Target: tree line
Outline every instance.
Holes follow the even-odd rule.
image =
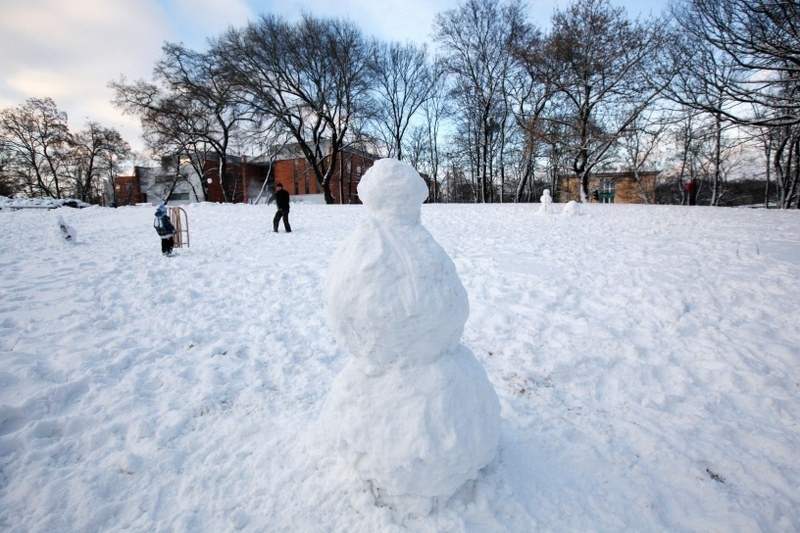
[[[89,203],[101,203],[106,179],[115,176],[124,162],[131,156],[130,148],[117,131],[92,121],[88,122],[82,131],[75,133],[69,131],[66,113],[59,111],[51,98],[32,98],[20,106],[0,111],[0,195],[7,196],[20,195],[29,197],[76,198]]]
[[[660,16],[633,19],[606,0],[575,0],[555,12],[546,31],[528,22],[522,0],[466,0],[457,7],[438,14],[432,24],[436,55],[421,45],[369,39],[350,21],[305,15],[295,23],[270,14],[210,39],[203,52],[167,42],[150,81],[114,80],[115,106],[141,119],[145,143],[154,156],[182,155],[203,176],[202,160],[216,159],[224,176],[231,154],[274,156],[288,144],[301,153],[328,200],[332,201],[330,181],[347,147],[406,160],[430,178],[438,201],[485,202],[521,202],[536,199],[544,187],[556,191],[565,177],[576,181],[579,200],[588,201],[592,174],[623,169],[635,178],[650,170],[663,170],[662,179],[682,202],[692,193],[717,206],[724,198],[729,178],[736,173],[764,177],[765,199],[782,208],[800,207],[800,3],[796,0],[679,0]],[[41,128],[14,129],[15,120],[44,101],[30,102],[1,114],[2,184],[10,180],[29,194],[59,194],[58,187],[67,183],[82,195],[86,189],[87,163],[59,166]],[[653,191],[640,186],[643,202],[656,202]],[[59,116],[50,102],[47,112]]]

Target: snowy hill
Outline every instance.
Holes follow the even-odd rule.
[[[424,205],[421,223],[452,258],[469,297],[470,314],[461,341],[482,363],[502,405],[499,457],[448,501],[439,501],[426,517],[376,505],[370,486],[324,448],[318,418],[334,379],[348,361],[325,322],[322,284],[335,251],[364,215],[363,206],[295,205],[291,212],[292,234],[271,233],[272,206],[196,204],[187,206],[192,246],[162,258],[150,207],[0,211],[0,531],[467,531],[800,531],[800,364],[800,212],[693,207],[590,205],[571,217],[535,214],[538,205]],[[67,243],[59,233],[58,216],[77,231],[77,243]]]

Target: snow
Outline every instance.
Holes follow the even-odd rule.
[[[576,216],[580,215],[580,209],[579,205],[577,201],[571,200],[566,203],[563,208],[562,212],[562,216]]]
[[[377,162],[363,177],[357,189],[365,205],[366,216],[330,260],[325,293],[327,322],[338,343],[351,357],[345,369],[337,376],[321,417],[322,442],[327,441],[348,467],[360,473],[381,502],[407,514],[427,515],[439,502],[450,498],[496,457],[500,428],[498,398],[476,356],[459,342],[469,314],[468,298],[452,260],[421,224],[421,205],[427,195],[427,185],[410,164],[387,158]]]
[[[91,205],[75,198],[60,199],[48,198],[9,198],[4,196],[0,196],[0,210],[5,210],[32,209],[36,208],[43,209],[53,209],[61,207],[85,208]]]
[[[535,216],[536,205],[422,205],[420,222],[454,262],[470,304],[460,343],[475,355],[500,399],[500,445],[495,459],[452,497],[417,515],[388,506],[353,467],[327,451],[319,439],[321,414],[335,381],[354,357],[339,345],[326,321],[324,287],[333,253],[367,217],[364,206],[293,205],[293,234],[271,233],[271,206],[187,204],[192,245],[165,259],[152,226],[152,207],[0,210],[0,530],[9,531],[439,531],[800,531],[800,365],[800,212],[669,206],[581,205],[581,217]],[[58,215],[77,231],[77,243],[56,238]],[[386,389],[382,401],[402,400],[402,391]]]
[[[77,240],[77,233],[75,229],[64,221],[63,217],[59,216],[57,221],[59,230],[63,239],[69,242],[74,244]]]

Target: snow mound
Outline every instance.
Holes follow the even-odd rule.
[[[562,211],[562,216],[573,217],[571,216],[576,216],[580,215],[580,208],[579,203],[573,200],[566,203]]]
[[[59,236],[66,241],[73,244],[77,242],[77,232],[74,227],[73,227],[66,222],[62,216],[59,216],[57,221],[59,232]]]
[[[90,207],[90,204],[78,199],[70,198],[61,199],[45,198],[11,198],[0,195],[0,211],[7,209],[12,210],[21,209],[38,208],[53,209],[62,207],[83,208]]]

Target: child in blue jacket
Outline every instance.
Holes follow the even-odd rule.
[[[161,245],[162,253],[166,256],[171,256],[173,249],[173,237],[175,229],[167,213],[165,205],[160,205],[156,210],[155,214],[154,227],[161,239]]]

